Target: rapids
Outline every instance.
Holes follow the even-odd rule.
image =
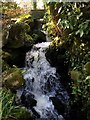
[[[25,82],[25,86],[22,91],[23,94],[23,91],[31,95],[31,94],[33,95],[33,99],[35,99],[37,103],[31,107],[40,115],[39,119],[37,116],[36,119],[37,120],[65,120],[64,117],[67,112],[68,112],[69,100],[69,96],[67,92],[60,82],[60,75],[56,72],[56,68],[52,67],[51,66],[48,61],[47,61],[45,56],[45,52],[47,48],[50,44],[50,42],[42,42],[44,43],[39,43],[33,46],[32,50],[27,52],[26,54],[26,58],[25,63],[26,65],[24,69],[26,71],[24,75]],[[59,104],[61,104],[64,108],[64,109],[63,113],[58,112],[57,108]],[[59,102],[59,103],[55,103],[55,101],[56,100],[60,101]],[[18,95],[20,92],[20,90],[18,90],[17,93]],[[28,107],[29,106],[28,103],[30,102],[30,101],[26,103]],[[58,104],[56,107],[54,106],[57,104]],[[31,106],[27,108],[31,109],[30,108]],[[27,99],[28,100],[29,100],[28,96]],[[55,98],[55,100],[53,99]],[[61,108],[62,110],[62,107]]]

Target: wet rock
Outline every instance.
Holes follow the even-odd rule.
[[[60,98],[54,97],[50,97],[50,98],[52,101],[55,108],[58,112],[60,114],[64,114],[65,110],[65,105],[58,99]]]
[[[34,60],[34,56],[33,56],[28,52],[26,55],[26,66],[28,67],[32,66],[32,64]]]
[[[46,42],[46,36],[43,32],[39,30],[35,30],[33,36],[33,38],[36,44],[37,43]]]
[[[36,106],[37,102],[34,98],[34,95],[32,93],[28,93],[28,92],[24,90],[22,94],[21,99],[22,104],[26,106],[27,108],[31,108],[35,106]]]
[[[23,76],[20,69],[18,68],[11,68],[11,69],[4,72],[2,76],[3,78],[3,82],[2,80],[3,84],[3,85],[12,90],[15,90],[19,88],[24,85],[24,81]]]
[[[34,39],[28,34],[27,33],[30,29],[29,25],[25,23],[15,23],[17,24],[12,24],[8,31],[8,35],[4,35],[5,37],[3,38],[3,42],[5,41],[5,43],[3,43],[3,47],[2,46],[3,52],[3,59],[6,60],[6,61],[10,66],[15,65],[19,67],[23,67],[25,64],[24,65],[25,61],[25,56],[26,52],[30,50],[34,43]]]
[[[38,112],[36,112],[36,111],[33,107],[32,110],[33,114],[37,117],[35,118],[40,118],[40,116]]]

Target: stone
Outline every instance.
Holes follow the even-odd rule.
[[[36,118],[40,118],[40,116],[38,112],[33,108],[32,107],[32,111]]]
[[[34,30],[33,38],[36,44],[37,43],[46,42],[46,36],[42,31],[38,30]]]
[[[3,81],[3,85],[12,90],[15,90],[19,88],[24,85],[25,80],[24,79],[20,69],[18,68],[11,68],[11,69],[4,72],[2,76],[3,80],[2,83]]]
[[[50,97],[50,98],[52,101],[55,108],[58,112],[60,114],[64,114],[65,110],[65,105],[58,99],[60,98],[54,97]]]
[[[72,70],[71,73],[71,79],[74,80],[79,80],[81,73],[77,70]]]
[[[34,98],[34,95],[32,93],[28,93],[28,92],[24,90],[21,96],[21,102],[24,106],[28,108],[32,108],[32,107],[36,106],[37,102]]]
[[[29,25],[26,23],[18,23],[11,25],[11,26],[9,30],[8,40],[7,45],[8,48],[19,48],[25,45],[25,41],[26,43],[27,41],[31,43],[28,44],[31,44],[32,38],[31,36],[26,33],[30,30],[30,29]]]

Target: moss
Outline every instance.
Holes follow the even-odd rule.
[[[10,59],[12,56],[9,52],[3,51],[2,51],[1,55],[2,53],[2,59],[6,61]]]
[[[42,31],[38,30],[34,30],[33,35],[32,36],[35,41],[35,43],[46,42],[46,36]]]
[[[0,63],[2,67],[2,72],[9,69],[10,67],[7,62],[10,61],[10,60],[12,56],[9,52],[3,51],[1,51],[1,54],[0,52],[2,59],[0,62]]]
[[[2,78],[3,76],[3,81],[2,81],[4,86],[6,86],[6,87],[11,89],[14,90],[15,90],[19,88],[23,85],[24,85],[24,80],[20,69],[18,68],[11,68],[11,69],[4,72]]]
[[[29,32],[30,30],[30,26],[26,23],[24,23],[23,26],[24,26],[24,30],[25,32]]]
[[[34,33],[32,36],[35,42],[36,42],[39,36],[37,36],[39,35]]]
[[[18,114],[15,116],[19,119],[17,120],[27,120],[32,119],[32,115],[33,116],[31,112],[28,111],[25,107],[21,107],[20,110],[19,114]]]
[[[81,73],[80,72],[76,70],[72,70],[71,73],[71,79],[75,81],[75,80],[79,80],[80,78]]]
[[[30,35],[26,34],[25,35],[25,46],[32,46],[34,44],[34,40],[33,39]]]
[[[10,68],[10,66],[3,60],[1,61],[2,67],[2,72],[6,71],[4,70],[9,70]]]
[[[25,45],[25,42],[29,41],[29,38],[31,41],[31,35],[30,37],[27,33],[30,29],[29,25],[26,23],[15,23],[17,24],[13,24],[11,27],[9,31],[8,41],[8,45],[7,46],[11,48],[17,48],[21,47]],[[28,37],[27,38],[27,36],[28,36]]]

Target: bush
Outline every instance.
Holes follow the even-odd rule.
[[[27,120],[30,119],[32,115],[31,114],[31,113],[27,111],[27,109],[21,106],[16,106],[15,103],[15,94],[11,93],[10,90],[9,90],[4,89],[0,90],[0,97],[1,95],[0,103],[0,107],[2,104],[2,112],[0,112],[1,114],[1,120],[22,120],[23,117],[25,119],[23,120]]]

